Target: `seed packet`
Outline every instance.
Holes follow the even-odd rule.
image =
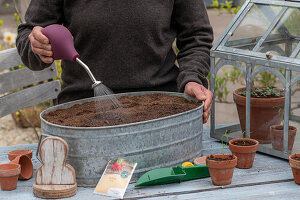
[[[120,198],[122,199],[124,195],[131,178],[137,164],[138,163],[131,163],[121,158],[120,158],[116,160],[110,160],[105,170],[94,191],[94,193],[112,197]]]

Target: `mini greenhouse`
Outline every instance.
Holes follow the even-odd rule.
[[[214,95],[211,118],[211,137],[221,139],[225,131],[228,131],[229,138],[240,138],[244,134],[248,137],[256,139],[260,142],[259,151],[286,159],[292,153],[300,152],[300,118],[291,110],[292,90],[300,86],[300,80],[300,0],[290,1],[252,0],[247,0],[238,13],[211,49],[211,89]],[[215,109],[216,87],[215,83],[217,72],[226,65],[232,66],[239,70],[245,82],[244,96],[244,114],[239,111],[239,117],[240,123],[221,125],[216,125],[215,116],[218,114]],[[257,115],[258,112],[263,110],[260,102],[256,103],[257,98],[252,98],[253,93],[263,88],[252,85],[255,79],[261,72],[270,73],[276,76],[276,82],[281,82],[282,88],[277,90],[272,87],[266,87],[275,92],[275,96],[281,93],[281,101],[274,104],[268,103],[269,109]],[[282,135],[276,138],[277,148],[273,140],[275,137],[271,132],[271,125],[281,125],[282,129]],[[292,135],[290,126],[297,128],[299,132]],[[255,122],[259,119],[264,122],[259,125]],[[272,111],[276,116],[267,117]],[[242,95],[242,91],[238,91],[238,94]]]

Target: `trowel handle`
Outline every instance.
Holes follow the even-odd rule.
[[[64,59],[69,60],[75,62],[79,55],[75,49],[74,46],[72,34],[70,32],[67,28],[61,25],[57,24],[53,24],[48,26],[43,29],[42,28],[42,33],[48,38],[52,47],[53,55],[53,59],[55,60]]]

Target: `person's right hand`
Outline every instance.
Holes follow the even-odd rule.
[[[35,26],[32,31],[28,37],[30,41],[32,51],[39,56],[41,60],[45,63],[51,63],[54,61],[52,57],[53,55],[52,48],[48,38],[44,35],[42,34],[42,30],[43,28],[39,26]]]

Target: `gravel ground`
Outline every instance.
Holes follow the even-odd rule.
[[[11,116],[12,115],[8,115],[0,119],[0,146],[7,146],[20,144],[24,144],[37,143],[38,141],[37,137],[33,129],[34,128],[21,128],[17,127],[14,121]],[[41,130],[40,128],[36,128],[37,131],[40,136]]]

